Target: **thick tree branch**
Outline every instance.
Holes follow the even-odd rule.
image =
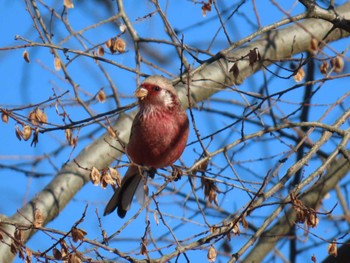
[[[249,76],[263,67],[270,65],[273,61],[291,57],[292,55],[309,50],[311,38],[315,38],[322,42],[328,42],[349,36],[349,32],[337,29],[328,34],[334,25],[324,20],[308,19],[301,22],[282,29],[269,32],[245,46],[232,50],[223,51],[213,62],[204,64],[190,73],[190,82],[191,98],[196,102],[203,101],[215,93],[227,87],[241,83]],[[49,185],[32,200],[11,217],[7,219],[20,224],[28,224],[28,222],[22,215],[33,222],[35,209],[39,209],[43,215],[44,225],[56,218],[72,198],[89,180],[89,172],[78,167],[76,163],[83,167],[89,168],[94,167],[101,169],[109,166],[121,153],[114,148],[122,149],[121,145],[106,133],[87,147],[75,158],[75,162],[70,162],[63,167]],[[133,114],[120,116],[114,128],[119,132],[120,140],[127,141],[134,113]],[[10,247],[5,243],[10,244],[11,240],[7,235],[3,234],[3,241],[0,245],[0,262],[11,262],[15,256],[10,252]],[[188,85],[183,83],[177,83],[177,88],[183,102],[187,105],[186,97]],[[348,18],[350,17],[350,2],[336,9],[337,13]],[[261,60],[252,63],[247,57],[251,51],[256,49],[260,52]],[[1,229],[10,234],[14,234],[14,227],[0,225]],[[26,231],[24,239],[28,240],[32,235],[34,231]],[[235,74],[231,71],[234,66]],[[323,38],[327,35],[327,39]]]

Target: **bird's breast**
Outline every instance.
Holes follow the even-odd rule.
[[[168,166],[173,164],[181,155],[186,145],[188,134],[188,121],[186,113],[176,114],[164,112],[158,112],[154,111],[148,115],[140,113],[135,117],[132,128],[129,143],[127,147],[127,152],[132,161],[138,164],[158,168]]]

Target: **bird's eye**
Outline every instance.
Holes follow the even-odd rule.
[[[162,89],[158,86],[154,86],[153,89],[155,91],[160,91]]]

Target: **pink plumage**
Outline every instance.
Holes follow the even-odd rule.
[[[133,122],[129,142],[125,150],[133,163],[151,168],[160,168],[171,165],[180,157],[183,152],[186,145],[189,131],[189,123],[187,115],[180,102],[174,88],[169,80],[159,75],[155,75],[145,79],[135,93],[139,101],[139,110]],[[122,180],[121,187],[116,190],[113,196],[105,208],[104,215],[109,214],[117,208],[118,215],[123,218],[130,207],[131,202],[142,177],[137,166],[131,165]]]

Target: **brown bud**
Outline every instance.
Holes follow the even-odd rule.
[[[97,100],[101,103],[105,102],[106,100],[106,96],[103,90],[104,89],[100,89],[100,90],[97,95]]]
[[[206,13],[211,11],[211,2],[206,2],[208,3],[203,3],[202,8],[202,13],[203,17],[206,17]]]
[[[28,63],[30,63],[29,55],[27,51],[28,50],[24,50],[23,55],[24,60]]]
[[[8,114],[3,111],[2,110],[1,118],[4,123],[8,123],[8,118],[9,120]]]
[[[104,56],[104,48],[101,46],[99,46],[97,50],[97,54],[100,56]]]
[[[112,38],[110,39],[108,39],[105,44],[108,49],[111,49],[112,45],[113,47],[114,39]]]
[[[315,54],[318,50],[318,40],[314,38],[312,38],[310,42],[309,52],[310,50],[310,52]]]

